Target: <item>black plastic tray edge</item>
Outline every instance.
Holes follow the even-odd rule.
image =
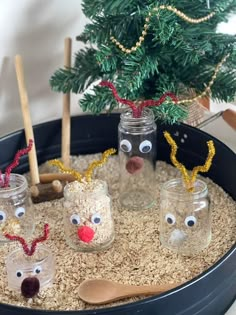
[[[67,314],[65,315],[72,314],[108,314],[114,313],[124,310],[121,314],[125,315],[127,311],[131,311],[134,307],[143,305],[159,300],[172,295],[183,290],[188,288],[190,289],[192,284],[196,284],[202,279],[209,275],[222,266],[226,260],[228,260],[231,256],[235,254],[236,250],[236,245],[234,245],[220,260],[211,267],[192,280],[184,284],[184,285],[165,294],[160,295],[156,297],[147,298],[143,300],[119,306],[94,310],[78,311],[48,311],[16,307],[5,304],[0,304],[0,310],[2,315],[5,314],[5,310],[10,315],[20,314],[38,314],[42,315],[51,314],[61,314],[59,315]],[[221,147],[224,147],[226,151],[234,154],[233,151],[217,139],[198,129],[198,132],[205,136],[209,137],[209,139],[213,139],[215,143],[219,143]],[[5,139],[10,138],[15,135],[19,135],[24,137],[24,131],[20,130],[4,136],[0,139],[1,141]],[[39,129],[45,125],[45,123],[42,123],[35,126],[34,129]],[[190,130],[195,128],[182,124],[180,125]],[[184,312],[179,312],[175,315],[185,314],[186,309]],[[232,279],[236,278],[235,271],[232,275]],[[214,315],[217,313],[206,313],[206,315]],[[232,299],[231,303],[226,306],[226,311],[233,301]],[[164,128],[172,129],[174,126],[169,126]],[[143,311],[137,309],[137,313],[143,313]],[[234,297],[236,297],[236,285],[235,288],[235,293]],[[73,116],[72,121],[77,118]],[[59,123],[60,120],[53,121]],[[1,309],[5,309],[3,314]],[[22,147],[22,143],[19,147]],[[117,114],[112,114],[113,116]]]

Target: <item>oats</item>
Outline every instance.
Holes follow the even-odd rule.
[[[173,167],[161,161],[157,161],[157,170],[155,176],[157,185],[156,196],[156,205],[151,209],[140,211],[131,211],[120,208],[118,200],[119,166],[117,156],[112,156],[104,166],[96,170],[96,177],[107,182],[113,202],[113,215],[115,223],[115,241],[109,249],[98,253],[81,253],[72,249],[66,244],[63,229],[63,199],[35,205],[36,217],[36,235],[41,235],[43,225],[48,219],[52,229],[51,237],[46,243],[56,256],[56,277],[53,285],[41,291],[39,296],[28,301],[19,294],[8,290],[4,265],[6,255],[17,245],[11,244],[6,244],[0,247],[0,264],[2,272],[2,277],[0,283],[0,302],[29,308],[49,310],[70,310],[95,309],[103,307],[87,305],[79,299],[77,294],[79,285],[84,279],[95,278],[104,278],[124,283],[128,283],[137,285],[146,284],[185,282],[195,277],[210,267],[217,261],[235,244],[236,238],[235,232],[236,226],[236,204],[229,195],[224,192],[222,188],[206,178],[203,180],[207,183],[212,203],[212,240],[208,248],[193,257],[180,256],[160,246],[159,235],[159,203],[160,185],[167,180],[177,177],[178,171]],[[76,157],[72,157],[72,167],[82,172],[91,161],[101,158],[101,154],[95,154]],[[103,306],[105,307],[137,301],[141,297],[127,299]],[[46,163],[40,167],[41,172],[52,172]]]

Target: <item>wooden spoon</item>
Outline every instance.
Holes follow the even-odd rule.
[[[95,279],[91,280],[86,280],[81,283],[79,287],[79,297],[84,301],[90,304],[103,304],[129,297],[143,295],[152,295],[159,294],[172,289],[176,287],[181,284],[174,284],[152,285],[144,285],[140,286],[120,284],[112,281],[101,279]]]

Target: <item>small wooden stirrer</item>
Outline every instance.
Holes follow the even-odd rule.
[[[16,55],[15,58],[15,66],[19,92],[20,96],[21,106],[23,118],[25,132],[26,140],[27,144],[29,142],[29,138],[33,140],[35,144],[33,131],[30,113],[28,99],[27,91],[26,90],[24,77],[23,64],[22,59],[20,55]],[[34,145],[29,153],[29,158],[30,172],[32,184],[33,185],[39,184],[40,180],[39,178],[39,174],[37,158],[35,145]]]
[[[65,93],[67,94],[63,94],[63,104],[62,125],[62,149],[61,154],[63,163],[66,167],[70,167],[70,135],[71,131],[70,114],[70,93]],[[64,66],[67,68],[71,67],[71,55],[72,41],[69,37],[64,39]]]

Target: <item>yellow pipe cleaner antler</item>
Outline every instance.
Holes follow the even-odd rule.
[[[115,153],[116,151],[116,150],[112,148],[107,150],[102,154],[102,158],[100,160],[92,162],[88,167],[85,173],[85,177],[87,182],[90,182],[91,180],[91,176],[93,171],[96,167],[100,167],[105,164],[109,156]]]
[[[69,168],[66,168],[62,162],[57,159],[52,160],[48,161],[48,164],[54,166],[56,166],[62,173],[71,174],[76,180],[81,181],[83,176],[77,171],[73,169]]]
[[[107,150],[102,154],[102,156],[101,160],[95,161],[90,164],[85,172],[84,176],[82,174],[75,170],[70,168],[66,168],[60,160],[55,159],[47,162],[51,165],[58,167],[61,172],[65,173],[70,174],[75,177],[76,180],[81,181],[82,181],[83,178],[85,178],[88,183],[89,181],[90,183],[93,170],[97,167],[99,167],[105,164],[109,156],[115,153],[116,151],[117,150],[112,148]]]
[[[187,170],[185,166],[177,160],[176,155],[178,147],[176,143],[169,133],[165,130],[164,135],[164,136],[171,147],[171,152],[170,157],[172,162],[174,166],[180,170],[182,174],[184,182],[185,182],[187,190],[191,193],[194,189],[194,183],[196,179],[198,172],[207,172],[210,168],[211,167],[213,158],[215,154],[215,149],[214,142],[211,140],[207,142],[208,148],[208,155],[207,157],[204,165],[196,166],[193,168],[191,176],[189,175]]]

